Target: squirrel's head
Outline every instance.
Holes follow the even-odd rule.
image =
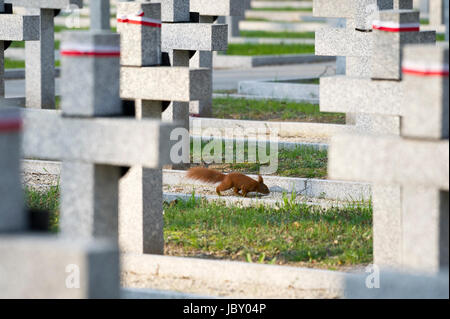
[[[270,194],[270,191],[268,187],[264,184],[263,179],[259,174],[258,177],[258,192],[264,194]]]

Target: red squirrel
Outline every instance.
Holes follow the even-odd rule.
[[[269,194],[270,192],[267,186],[263,182],[263,178],[258,174],[258,182],[245,175],[237,172],[233,172],[226,175],[221,173],[221,172],[203,167],[196,167],[188,170],[186,176],[189,178],[202,181],[208,183],[216,183],[221,182],[216,189],[217,194],[221,197],[221,192],[233,188],[234,194],[246,197],[249,192],[256,192],[264,194]],[[242,190],[242,194],[238,193]]]

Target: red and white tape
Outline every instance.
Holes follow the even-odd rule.
[[[435,63],[437,64],[427,63],[421,63],[409,61],[404,61],[402,65],[402,73],[406,74],[418,76],[434,76],[449,77],[449,64],[441,64]]]
[[[5,115],[0,115],[0,133],[4,133],[17,132],[21,130],[22,129],[22,125],[23,123],[21,117],[16,115],[12,116]]]
[[[141,9],[136,15],[121,15],[117,17],[117,22],[120,23],[132,24],[141,25],[149,27],[161,28],[161,21],[159,20],[146,17],[144,17],[144,13]]]
[[[391,32],[415,32],[420,31],[420,24],[419,22],[415,23],[402,23],[387,21],[374,21],[373,24],[373,29],[382,31]]]
[[[62,46],[60,53],[61,56],[76,56],[81,57],[79,56],[92,57],[120,57],[120,47],[114,46],[102,46],[100,45],[96,46],[79,44],[79,43],[75,44],[67,43]]]

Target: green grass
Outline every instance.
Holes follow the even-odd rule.
[[[21,60],[14,60],[7,58],[5,58],[4,61],[4,67],[5,69],[9,69],[24,68],[25,66],[25,61]]]
[[[273,21],[268,19],[262,18],[246,18],[245,21],[249,21],[262,22],[273,22]]]
[[[25,42],[23,41],[14,41],[12,42],[10,47],[13,48],[25,48]],[[55,49],[59,49],[60,45],[60,41],[59,40],[55,40]]]
[[[23,41],[12,41],[10,47],[13,48],[24,48],[25,46],[25,42]]]
[[[319,150],[310,146],[299,146],[290,150],[283,149],[278,149],[278,167],[276,172],[272,175],[288,177],[310,178],[323,179],[327,178],[327,168],[328,154],[326,150]],[[270,163],[265,162],[270,154],[270,147],[266,145],[266,153],[263,159],[259,157],[258,147],[256,147],[255,156],[255,161],[249,162],[249,156],[248,143],[244,142],[243,158],[245,163],[237,163],[236,155],[233,158],[233,163],[225,163],[225,142],[217,146],[221,151],[222,156],[218,158],[220,162],[208,164],[208,167],[216,169],[226,173],[231,172],[240,172],[246,174],[259,174],[261,166],[266,166]],[[214,152],[213,143],[205,150],[208,141],[202,141],[201,150],[203,155],[202,159],[204,160],[204,154],[214,156]],[[191,164],[195,154],[198,159],[201,155],[194,151],[193,142],[191,142]],[[237,154],[236,144],[233,144],[233,154]],[[206,166],[205,161],[200,164],[192,164],[192,166],[197,165]],[[206,152],[209,148],[210,152]]]
[[[228,259],[252,262],[286,264],[333,269],[346,266],[372,263],[372,209],[370,204],[355,204],[345,208],[336,208],[324,209],[298,204],[292,204],[287,198],[284,206],[274,209],[261,207],[255,208],[247,208],[227,207],[222,204],[208,203],[191,199],[186,202],[179,201],[165,206],[164,213],[166,253],[173,255],[196,256],[223,259]]]
[[[4,61],[4,65],[5,69],[8,69],[25,68],[25,61],[21,60],[14,60],[7,58],[5,58]],[[60,61],[58,60],[56,61],[55,62],[55,67],[60,67]]]
[[[167,255],[190,256],[236,260],[252,262],[336,269],[347,266],[372,263],[372,209],[370,201],[366,203],[355,203],[343,208],[333,208],[325,209],[293,203],[292,199],[285,197],[284,204],[275,208],[255,207],[249,208],[227,207],[223,204],[198,201],[192,198],[188,202],[177,201],[164,205],[164,225],[166,251]],[[26,200],[29,207],[35,209],[51,211],[51,230],[57,233],[59,220],[59,187],[53,187],[47,192],[42,193],[26,188]]]
[[[336,113],[320,112],[319,106],[314,104],[271,100],[254,100],[226,98],[213,98],[213,117],[225,119],[253,120],[276,121],[286,121],[309,122],[324,123],[345,124],[345,114],[341,113]]]
[[[292,81],[288,81],[291,83],[306,84],[314,84],[319,85],[320,83],[320,78],[314,78],[310,79],[300,79]]]
[[[244,30],[239,32],[242,37],[269,38],[284,38],[288,39],[289,38],[294,39],[298,38],[303,39],[314,39],[315,37],[315,33],[313,32],[294,32],[282,31],[278,32],[270,31],[246,31]]]
[[[445,41],[445,34],[436,34],[436,41]]]
[[[228,44],[228,49],[226,52],[227,55],[242,55],[246,56],[267,55],[297,54],[314,54],[315,50],[315,46],[307,44],[285,44],[281,45],[277,44],[262,44],[244,43],[240,44],[236,43]]]
[[[278,169],[274,175],[288,177],[314,178],[319,179],[325,179],[327,176],[327,151],[323,150],[318,150],[308,147],[297,147],[296,149],[290,150],[278,150]],[[226,165],[226,171],[239,171],[248,174],[259,174],[261,166],[265,164],[255,163],[237,163]]]
[[[47,211],[51,213],[50,224],[50,228],[52,232],[58,232],[59,214],[59,186],[53,186],[46,192],[39,192],[27,187],[26,187],[25,191],[26,199],[26,203],[28,207],[33,209]]]

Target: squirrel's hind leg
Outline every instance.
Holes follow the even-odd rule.
[[[239,196],[242,195],[238,192],[241,190],[237,187],[234,187],[233,190],[235,195]]]

